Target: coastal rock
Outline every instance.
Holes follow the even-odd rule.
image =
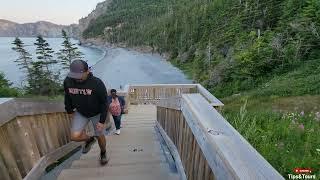
[[[61,37],[61,30],[63,29],[67,32],[70,37],[78,37],[79,35],[78,25],[74,24],[67,26],[63,25],[59,25],[44,21],[41,21],[33,23],[27,23],[21,24],[13,22],[6,20],[0,19],[0,37],[37,37],[35,36],[41,35],[44,37]]]
[[[109,5],[112,1],[113,0],[106,0],[106,1],[98,3],[96,7],[88,16],[83,18],[79,20],[79,24],[78,26],[80,35],[81,34],[86,30],[90,23],[90,22],[94,20],[98,17],[106,13],[107,9]],[[79,38],[82,40],[81,35]]]

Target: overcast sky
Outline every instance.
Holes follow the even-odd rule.
[[[4,19],[20,23],[34,22],[39,21],[47,21],[58,24],[63,24],[65,25],[74,23],[78,23],[79,19],[88,15],[96,6],[98,2],[101,2],[105,0],[0,0],[0,19]]]

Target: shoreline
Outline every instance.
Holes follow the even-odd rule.
[[[93,67],[101,61],[104,60],[107,55],[107,49],[102,46],[94,45],[84,44],[80,44],[82,45],[78,45],[80,46],[88,48],[97,49],[101,51],[102,51],[102,55],[101,56],[91,67]]]
[[[121,43],[116,44],[107,42],[103,42],[103,40],[99,39],[89,39],[83,40],[85,39],[79,39],[82,45],[80,46],[94,47],[98,47],[99,49],[103,49],[106,51],[105,49],[110,48],[110,49],[117,48],[123,48],[130,51],[135,51],[141,53],[147,54],[158,55],[164,59],[165,61],[169,61],[170,54],[168,53],[160,53],[155,50],[157,48],[153,48],[149,46],[141,46],[129,47],[125,44]]]

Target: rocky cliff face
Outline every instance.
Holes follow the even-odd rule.
[[[90,22],[95,20],[98,17],[106,13],[107,9],[109,5],[112,1],[113,0],[107,0],[103,2],[97,4],[96,9],[91,12],[88,16],[79,20],[79,32],[81,35],[83,31],[89,26]],[[81,37],[79,38],[83,40]]]
[[[45,37],[61,37],[61,31],[62,29],[66,30],[69,36],[74,37],[78,37],[79,33],[78,25],[75,24],[67,26],[62,25],[58,25],[48,22],[44,21],[40,21],[35,23],[30,23],[20,24],[13,22],[5,20],[0,19],[0,37],[34,37],[40,35],[44,36]]]

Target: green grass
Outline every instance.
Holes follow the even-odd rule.
[[[314,169],[318,178],[320,175],[320,93],[320,67],[319,62],[313,61],[312,63],[304,64],[300,67],[290,72],[272,78],[257,88],[237,94],[223,98],[221,99],[225,105],[223,109],[224,116],[240,134],[244,136],[261,155],[276,169],[286,178],[288,178],[288,173],[293,173],[293,169],[298,167]]]
[[[269,109],[255,108],[255,102],[245,102],[238,110],[235,106],[232,108],[228,107],[229,103],[225,104],[228,108],[223,111],[225,117],[239,133],[243,135],[258,152],[276,169],[286,178],[288,178],[288,174],[292,174],[294,168],[300,167],[305,168],[311,168],[315,170],[318,178],[320,175],[320,160],[320,115],[319,111],[315,112],[305,112],[301,113],[301,111],[282,113],[274,112]]]
[[[320,59],[309,61],[309,62],[305,64],[302,63],[298,68],[288,73],[282,75],[276,76],[269,81],[263,84],[257,89],[252,90],[252,95],[257,96],[274,96],[272,95],[281,96],[299,96],[308,94],[313,95],[320,94]]]

